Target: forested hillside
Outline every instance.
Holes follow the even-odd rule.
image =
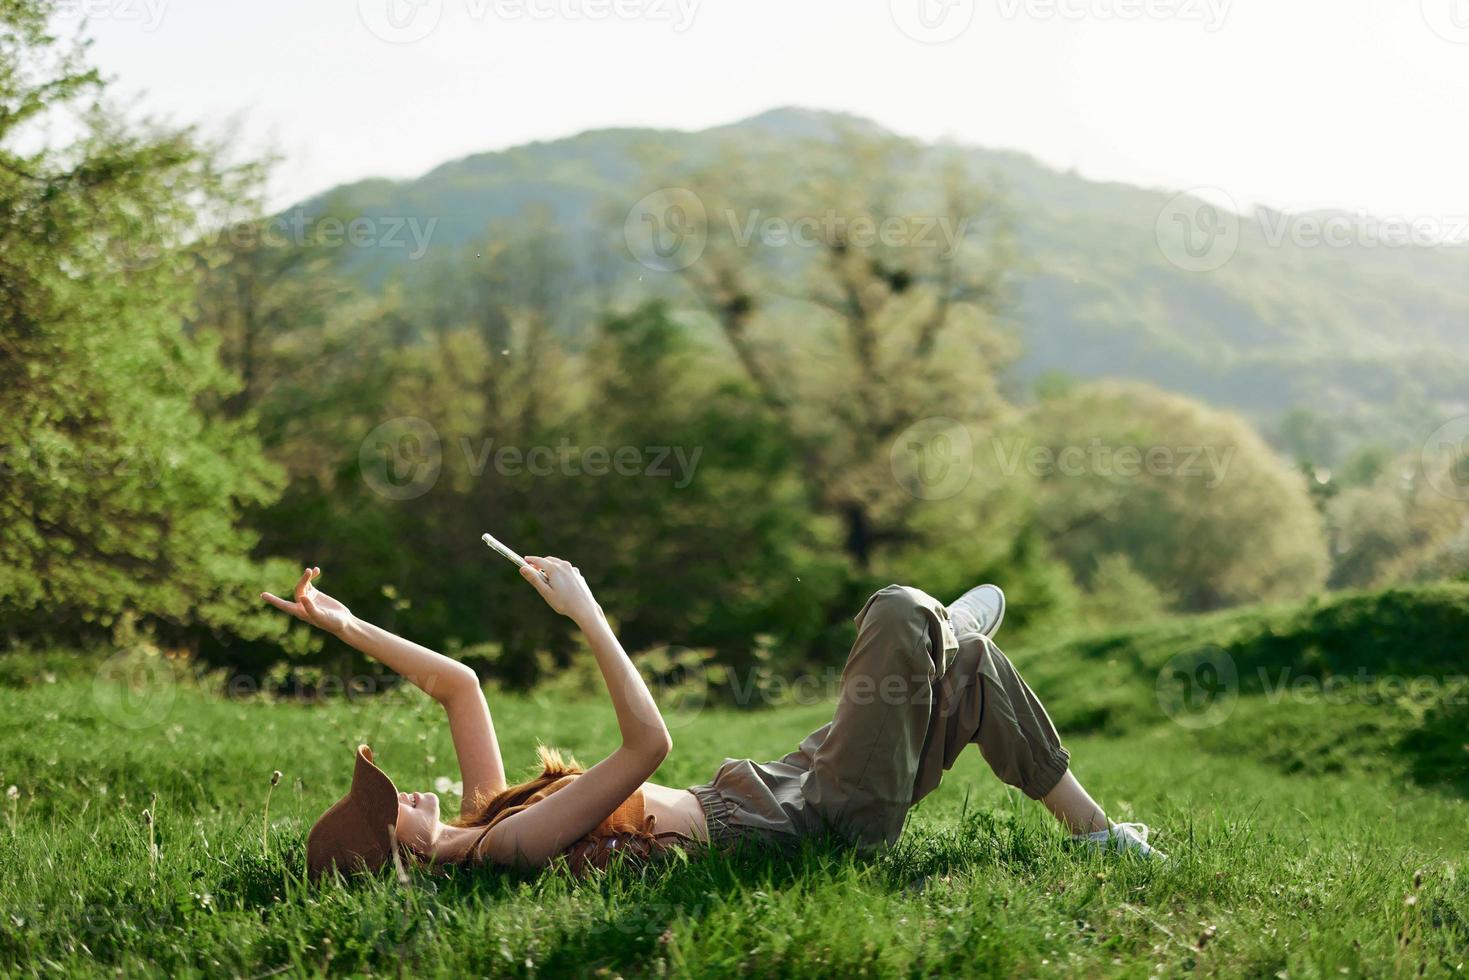
[[[1469,317],[1469,249],[1410,245],[1411,229],[1340,212],[1219,214],[1239,235],[1213,247],[1201,217],[1193,247],[1209,251],[1198,264],[1182,253],[1172,192],[1097,182],[1049,168],[1023,154],[970,147],[924,146],[897,180],[920,211],[933,200],[927,193],[954,159],[995,191],[995,219],[1002,222],[1016,261],[1007,273],[1009,321],[1020,348],[1009,383],[1019,389],[1048,374],[1136,377],[1247,413],[1285,450],[1332,466],[1366,443],[1411,449],[1446,416],[1465,409],[1469,358],[1443,355],[1462,348]],[[299,206],[307,220],[329,213],[399,220],[419,231],[418,241],[404,231],[405,248],[344,249],[341,257],[356,278],[376,288],[397,276],[432,278],[495,225],[538,215],[568,241],[565,283],[574,292],[613,292],[628,304],[651,295],[687,300],[680,277],[647,269],[627,255],[622,225],[639,200],[662,187],[681,186],[732,154],[746,161],[755,183],[736,185],[737,212],[710,220],[745,228],[774,212],[762,203],[806,178],[805,157],[813,143],[891,138],[874,123],[830,113],[786,108],[706,131],[606,130],[456,160],[410,181],[372,180],[339,188]],[[595,303],[566,302],[565,330],[585,331]],[[803,248],[786,248],[778,260],[799,264]]]

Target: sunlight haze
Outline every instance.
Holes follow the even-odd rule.
[[[409,178],[464,155],[606,127],[637,126],[703,129],[787,105],[852,112],[909,136],[1022,151],[1090,178],[1166,188],[1217,187],[1243,207],[1256,202],[1293,210],[1327,206],[1446,221],[1469,213],[1462,111],[1469,84],[1469,23],[1460,0],[1291,0],[865,0],[861,3],[679,0],[370,0],[311,4],[263,0],[243,9],[200,0],[101,0],[71,5],[73,24],[86,12],[97,61],[152,113],[214,127],[239,117],[251,144],[284,154],[271,196],[281,206],[344,182],[371,176]]]

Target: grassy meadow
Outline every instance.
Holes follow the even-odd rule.
[[[1132,104],[1145,60],[1068,40],[1052,65],[1022,47],[1057,4],[1023,4],[961,41],[925,23],[958,3],[870,4],[855,47],[828,16],[770,18],[734,3],[698,32],[648,35],[652,59],[582,31],[659,31],[661,3],[552,3],[528,13],[415,0],[310,5],[0,0],[0,976],[734,976],[1459,977],[1469,962],[1469,366],[1462,214],[1418,167],[1406,189],[1371,153],[1445,132],[1432,100],[1387,97],[1385,85],[1450,79],[1446,0],[1358,5],[1343,17],[1278,19],[1301,4],[1261,4],[1230,33],[1170,28],[1157,79],[1199,109],[1080,121],[1118,168],[1098,181],[1082,140],[1068,163],[974,119],[969,92],[1015,91],[1065,122]],[[673,787],[706,782],[726,757],[778,758],[830,717],[854,613],[873,588],[903,580],[945,597],[995,579],[1012,600],[1000,642],[1051,710],[1081,779],[1117,821],[1147,822],[1167,863],[1089,852],[969,751],[884,854],[860,856],[827,841],[611,869],[583,880],[494,869],[391,868],[353,883],[304,881],[306,833],[350,783],[354,747],[366,741],[402,790],[437,790],[452,814],[458,768],[439,706],[367,658],[258,598],[287,592],[308,562],[356,616],[458,659],[485,684],[511,776],[528,774],[542,742],[594,763],[617,744],[616,720],[583,638],[483,544],[485,531],[529,554],[573,556],[668,715],[675,749],[654,778]],[[1355,87],[1332,30],[1409,46]],[[1277,80],[1282,65],[1311,80],[1312,111],[1352,125],[1297,127]],[[1161,125],[1165,161],[1203,152],[1210,186],[1147,162]],[[791,105],[730,121],[774,92]],[[1187,21],[1149,0],[1145,19]],[[1229,187],[1231,152],[1250,186]]]
[[[638,872],[624,867],[584,883],[483,872],[310,887],[302,881],[304,835],[315,815],[344,789],[352,745],[367,740],[402,789],[427,788],[458,773],[437,706],[413,692],[308,705],[292,699],[228,698],[155,669],[147,685],[129,690],[108,666],[96,672],[8,664],[0,720],[0,784],[6,787],[0,849],[0,972],[10,976],[136,973],[239,976],[400,973],[406,975],[1012,975],[1297,977],[1462,975],[1469,958],[1466,774],[1462,640],[1469,588],[1445,587],[1342,598],[1320,606],[1242,611],[1011,652],[1068,731],[1076,771],[1117,819],[1145,820],[1172,861],[1162,866],[1074,851],[1040,808],[995,781],[974,749],[915,812],[897,850],[870,860],[818,845],[793,858],[754,852]],[[674,716],[675,751],[656,778],[676,786],[705,780],[725,755],[775,758],[830,715],[827,702],[739,712],[711,707]],[[612,746],[616,728],[606,703],[550,693],[490,698],[511,768],[529,766],[537,737],[591,760]],[[1166,681],[1180,653],[1197,647],[1236,672],[1203,700],[1177,699]],[[1309,680],[1356,673],[1351,689],[1312,701]],[[1437,678],[1434,690],[1398,690],[1397,676]],[[1296,680],[1286,695],[1274,681],[1283,668]]]

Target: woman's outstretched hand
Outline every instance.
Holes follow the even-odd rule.
[[[578,568],[559,558],[526,556],[527,565],[520,569],[522,577],[538,591],[552,609],[567,616],[580,625],[603,616],[603,612]]]
[[[304,570],[294,589],[294,601],[286,601],[268,592],[260,593],[263,600],[303,621],[339,636],[353,620],[351,612],[343,603],[316,589],[312,583],[321,573],[320,567],[311,567]]]

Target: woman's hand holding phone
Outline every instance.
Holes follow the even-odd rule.
[[[521,576],[538,591],[552,609],[570,618],[582,627],[605,616],[578,568],[559,558],[526,556],[526,565],[520,568]]]

